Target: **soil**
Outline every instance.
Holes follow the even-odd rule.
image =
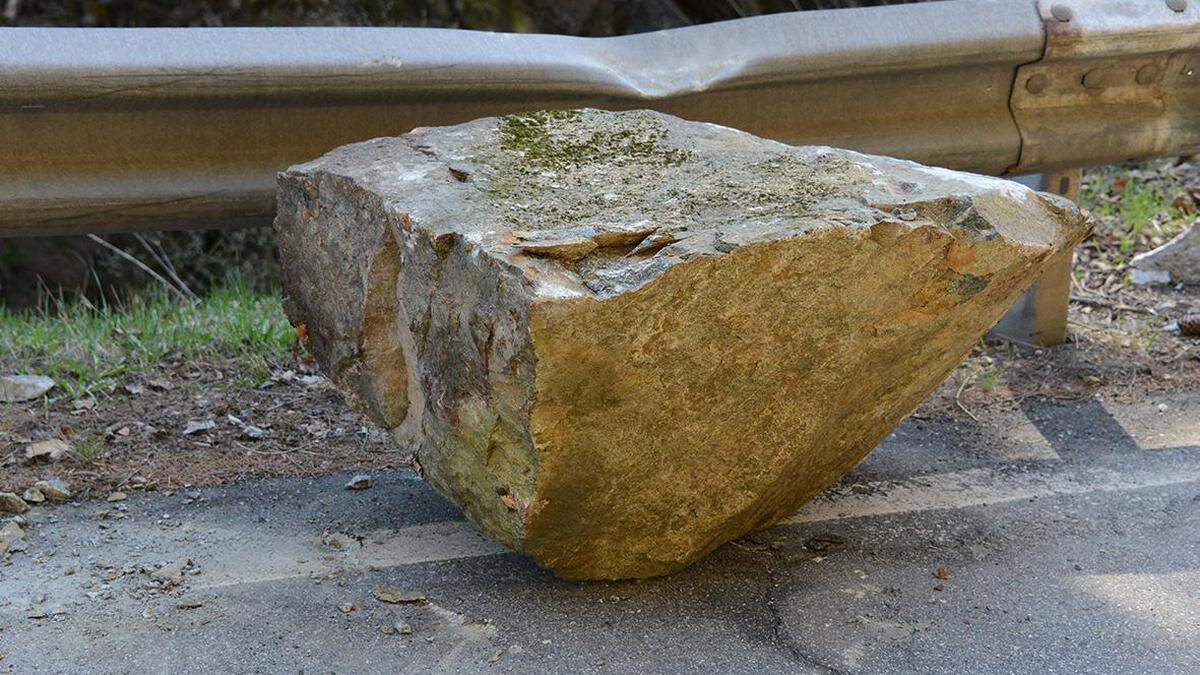
[[[232,383],[239,367],[235,361],[171,363],[128,380],[112,394],[78,402],[65,395],[50,396],[47,402],[0,405],[0,490],[20,492],[39,480],[56,477],[66,480],[80,499],[105,495],[115,490],[168,490],[227,483],[249,477],[274,476],[313,476],[354,469],[381,470],[405,465],[408,454],[392,445],[384,433],[349,408],[325,378],[306,372],[303,363],[277,368],[269,382],[250,390]],[[49,438],[65,438],[80,455],[49,463],[25,463],[24,451],[29,442]],[[184,435],[190,422],[213,422],[211,429]],[[246,424],[263,431],[256,441],[244,430]]]

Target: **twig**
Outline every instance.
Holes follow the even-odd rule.
[[[973,374],[963,380],[963,381],[958,388],[955,395],[955,401],[958,407],[972,419],[977,423],[980,423],[979,418],[968,409],[963,403],[961,399],[961,395],[964,389],[974,376]]]
[[[167,273],[175,283],[175,284],[195,301],[199,301],[199,298],[178,275],[176,270],[164,251],[155,249],[145,237],[139,233],[134,233],[135,238],[152,256],[155,260]]]
[[[1148,315],[1155,314],[1150,310],[1126,305],[1122,303],[1116,303],[1101,299],[1074,295],[1069,300],[1082,304],[1107,308],[1115,310]]]
[[[184,292],[172,284],[166,279],[134,256],[94,234],[88,233],[88,238],[104,247],[128,261],[167,287],[184,301],[188,303],[194,302]]]

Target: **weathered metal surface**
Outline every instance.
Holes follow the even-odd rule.
[[[1019,162],[1020,138],[1008,106],[1015,68],[1042,56],[1043,31],[1032,1],[961,0],[947,2],[776,15],[631,36],[594,39],[422,29],[10,29],[0,32],[0,202],[0,235],[266,224],[273,214],[274,173],[344,143],[513,111],[549,107],[652,108],[692,119],[711,121],[793,143],[826,143],[995,175]]]
[[[273,215],[274,172],[344,143],[518,110],[591,106],[613,109],[647,108],[735,127],[792,143],[825,143],[981,173],[1017,174],[1200,150],[1200,1],[1137,0],[959,0],[944,2],[775,15],[624,37],[594,39],[397,28],[181,29],[6,29],[0,35],[0,207],[0,236],[267,224]]]
[[[1162,0],[1039,0],[1038,9],[1047,33],[1045,58],[1019,68],[1011,105],[1022,137],[1021,157],[1013,172],[1084,166],[1141,157],[1196,152],[1200,144],[1200,1],[1173,3]]]

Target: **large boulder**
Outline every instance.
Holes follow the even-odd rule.
[[[691,122],[658,113],[579,110],[490,118],[346,146],[280,174],[277,223],[289,317],[305,327],[311,351],[348,400],[412,450],[421,474],[484,532],[566,578],[641,578],[676,571],[731,539],[778,522],[855,465],[954,368],[1056,252],[1072,247],[1089,232],[1089,219],[1068,201],[1005,181],[824,147],[792,147],[720,126]]]

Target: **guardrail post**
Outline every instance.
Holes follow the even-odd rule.
[[[991,334],[1041,346],[1052,346],[1066,342],[1067,316],[1070,291],[1071,274],[1074,254],[1073,250],[1066,250],[1049,262],[1042,274],[993,329]],[[1078,200],[1081,177],[1081,169],[1068,169],[1023,177],[1016,179],[1035,188],[1063,196],[1074,201]]]

